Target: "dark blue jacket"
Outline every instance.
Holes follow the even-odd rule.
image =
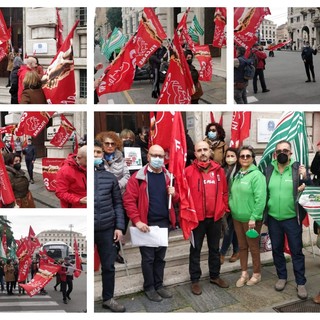
[[[31,145],[27,145],[24,149],[23,147],[23,153],[25,156],[25,160],[34,161],[36,160],[36,149],[34,145],[32,143]]]
[[[244,70],[245,66],[248,62],[248,61],[244,56],[240,56],[236,58],[238,59],[240,63],[238,68],[234,68],[234,83],[240,83],[247,82],[249,81],[244,78]]]
[[[115,176],[111,173],[106,171],[103,165],[99,165],[101,166],[95,167],[94,178],[94,231],[97,232],[106,230],[111,228],[120,230],[125,231],[125,219],[123,207],[122,202],[122,198],[118,182]]]

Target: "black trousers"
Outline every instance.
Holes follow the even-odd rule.
[[[267,89],[264,76],[264,70],[262,69],[256,69],[255,74],[253,80],[253,87],[255,94],[257,91],[257,80],[259,76],[259,78],[262,90],[263,91],[265,91]]]
[[[24,160],[26,161],[26,165],[30,179],[31,180],[33,180],[33,171],[34,165],[32,161],[33,160]]]
[[[307,77],[309,81],[311,81],[310,74],[310,70],[311,72],[312,77],[313,81],[315,78],[314,67],[313,62],[305,62],[305,68]]]
[[[63,300],[66,300],[68,296],[70,296],[71,293],[73,289],[73,276],[69,276],[67,275],[66,281],[61,281],[61,288],[62,290]]]

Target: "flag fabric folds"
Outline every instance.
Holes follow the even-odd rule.
[[[190,239],[191,231],[198,226],[198,221],[196,213],[187,180],[186,179],[184,171],[186,161],[187,153],[186,135],[185,132],[181,114],[179,111],[174,113],[172,128],[171,132],[170,147],[169,172],[173,174],[175,178],[175,185],[179,193],[180,203],[180,226],[183,232],[184,239]],[[166,128],[165,132],[169,132]]]
[[[192,40],[188,32],[187,26],[187,22],[188,14],[190,10],[190,8],[188,8],[184,13],[176,29],[176,33],[177,32],[179,36],[180,45],[187,44],[187,47],[193,52],[195,52],[194,42]]]
[[[7,256],[8,250],[7,242],[6,231],[6,225],[4,225],[3,232],[1,240],[2,244],[2,247],[4,251],[4,255]]]
[[[0,61],[9,53],[8,50],[8,43],[11,39],[11,28],[8,29],[6,25],[6,23],[1,10],[0,8]]]
[[[288,41],[282,42],[277,44],[273,46],[269,46],[269,48],[267,48],[271,51],[274,51],[278,49],[279,48],[281,48],[292,42],[292,41],[290,38]]]
[[[62,21],[60,16],[60,12],[58,8],[56,8],[57,21],[56,30],[56,38],[57,50],[58,52],[63,43],[63,33],[62,35],[63,30],[63,26]]]
[[[50,64],[45,74],[42,78],[42,88],[46,97],[48,104],[75,104],[76,89],[75,82],[74,66],[73,43],[73,38],[74,32],[80,20],[77,20],[54,58]]]
[[[223,7],[218,7],[215,9],[214,20],[214,25],[215,25],[213,41],[213,46],[216,47],[221,48],[226,45],[226,37],[225,32],[227,13],[227,9]]]
[[[0,203],[7,205],[11,204],[15,202],[15,198],[10,181],[6,168],[2,153],[0,151]]]
[[[2,258],[5,262],[7,258],[5,252],[5,251],[3,247],[2,241],[0,241],[0,258]]]
[[[306,186],[304,190],[300,193],[298,200],[299,204],[304,208],[312,219],[319,225],[320,225],[320,188],[316,186]]]
[[[52,139],[50,140],[50,144],[51,144],[57,147],[62,148],[65,144],[68,141],[75,130],[74,126],[73,126],[63,114],[60,115],[61,121],[60,127]]]
[[[233,112],[232,122],[231,125],[231,132],[230,147],[238,148],[243,145],[242,144],[245,139],[249,137],[250,133],[251,121],[251,112],[247,112],[247,111],[240,112],[236,111],[237,112]]]
[[[114,51],[123,47],[127,40],[126,36],[122,34],[122,32],[116,27],[115,27],[111,35],[107,41],[103,49],[103,55],[107,58],[105,59],[109,60],[111,56]]]
[[[200,46],[195,46],[195,56],[199,62],[200,66],[199,75],[199,80],[202,81],[211,81],[212,77],[213,70],[212,65],[212,57],[211,57],[209,45],[202,45]]]
[[[47,190],[50,191],[54,192],[56,189],[56,177],[57,173],[62,166],[64,161],[65,161],[65,158],[42,158],[42,170],[43,182]]]
[[[193,18],[192,25],[193,29],[200,35],[202,36],[204,35],[204,31],[199,22],[195,14]]]
[[[75,237],[74,239],[74,246],[75,262],[75,266],[76,270],[74,271],[74,275],[77,279],[81,274],[81,259],[79,253],[78,245]]]
[[[284,113],[280,119],[270,139],[259,163],[259,169],[263,172],[265,169],[271,162],[273,158],[273,154],[277,143],[282,140],[286,140],[291,143],[292,147],[293,158],[301,164],[303,164],[308,168],[308,151],[307,134],[306,127],[305,116],[303,112],[296,112],[290,111]]]

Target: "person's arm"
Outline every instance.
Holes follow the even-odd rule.
[[[19,103],[20,104],[31,104],[31,102],[30,95],[24,90],[21,95],[21,99]]]

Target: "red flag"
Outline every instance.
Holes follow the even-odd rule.
[[[76,270],[74,271],[74,275],[77,279],[81,274],[81,259],[79,253],[78,245],[75,237],[74,239],[74,246],[75,260],[75,264]]]
[[[46,126],[52,116],[55,112],[24,112],[21,117],[19,123],[17,127],[16,135],[19,136],[26,135],[34,137],[38,136],[38,135]]]
[[[167,37],[164,31],[162,26],[159,21],[152,8],[145,8],[142,14],[142,18],[140,22],[136,36],[136,63],[138,67],[142,67],[148,60],[148,59],[161,45],[163,41]]]
[[[288,44],[291,43],[292,40],[290,38],[290,40],[280,43],[277,44],[273,46],[269,46],[269,48],[267,48],[271,51],[274,51],[278,49],[279,48],[283,47]]]
[[[257,30],[262,22],[265,16],[271,14],[269,8],[265,7],[249,7],[243,8],[234,8],[234,42],[239,46],[246,47],[246,52],[245,56],[248,56],[250,50],[254,43],[256,43],[258,39],[255,35]]]
[[[305,217],[302,222],[302,223],[305,227],[309,227],[310,225],[309,215],[307,213]]]
[[[226,45],[226,39],[225,32],[227,13],[227,9],[223,7],[218,7],[215,9],[214,20],[215,27],[214,31],[213,46],[215,47],[222,48],[222,46]]]
[[[0,130],[0,134],[5,134],[5,133],[9,134],[13,134],[16,127],[15,125],[7,125],[9,126],[1,127]]]
[[[27,237],[23,237],[19,242],[16,254],[19,261],[19,267],[18,282],[24,282],[27,278],[32,261],[30,253],[30,250],[29,241]]]
[[[8,250],[7,242],[6,231],[6,225],[4,225],[2,237],[1,242],[2,240],[2,245],[4,250],[4,254],[6,257]]]
[[[176,30],[178,31],[180,45],[182,45],[186,42],[188,46],[189,49],[193,52],[195,52],[195,45],[190,36],[188,31],[187,24],[187,20],[188,14],[190,10],[190,6],[185,12],[182,17],[178,25]]]
[[[74,104],[75,102],[76,91],[74,69],[73,44],[73,38],[74,32],[79,22],[79,19],[74,25],[54,58],[48,68],[45,75],[42,78],[42,82],[45,82],[42,87],[48,103],[51,104]]]
[[[212,77],[212,58],[210,52],[209,45],[202,45],[200,46],[195,46],[195,56],[199,62],[200,66],[199,75],[199,80],[202,81],[211,81]]]
[[[45,186],[48,191],[53,191],[53,193],[56,189],[56,177],[57,173],[62,166],[65,159],[66,158],[42,158],[42,169],[43,181]]]
[[[15,201],[15,197],[12,188],[11,184],[5,165],[2,153],[0,151],[0,202],[5,205],[11,204]]]
[[[73,153],[76,154],[78,153],[79,145],[77,135],[75,132],[74,139],[74,148]]]
[[[179,189],[180,205],[180,225],[185,239],[189,239],[192,230],[198,226],[198,221],[196,213],[187,180],[186,179],[184,171],[186,161],[187,151],[186,136],[182,119],[181,112],[175,112],[174,117],[171,133],[170,145],[170,149],[169,170],[175,177],[175,181],[178,191]]]
[[[233,112],[233,115],[231,127],[231,134],[230,147],[238,148],[242,145],[243,141],[244,140],[249,137],[250,133],[251,119],[251,112],[247,112],[245,111],[243,112]]]
[[[215,119],[214,112],[210,112],[210,117],[211,123],[217,123],[217,121]],[[223,114],[221,112],[219,123],[218,121],[219,125],[223,126]]]
[[[29,296],[31,297],[39,293],[41,290],[43,288],[51,281],[56,273],[60,270],[61,266],[59,265],[46,264],[42,264],[41,269],[40,266],[38,271],[34,277],[29,283],[25,284],[19,284],[20,287],[24,288]]]
[[[48,255],[46,250],[44,248],[43,252],[42,250],[39,250],[39,254],[40,258],[39,263],[40,269],[43,264],[56,264],[54,259],[49,256]]]
[[[284,253],[286,253],[290,255],[291,255],[291,252],[289,247],[287,235],[285,233],[284,238]]]
[[[39,241],[34,232],[33,228],[30,226],[29,228],[28,241],[29,255],[32,256],[36,248],[41,246],[40,242]]]
[[[62,148],[65,143],[69,140],[75,129],[74,127],[67,119],[63,114],[60,115],[61,121],[60,127],[54,136],[50,141],[51,144],[57,147]]]
[[[57,23],[55,32],[55,36],[57,43],[57,50],[58,52],[63,43],[63,33],[62,35],[63,30],[63,26],[62,21],[60,16],[60,12],[58,8],[56,8],[57,19]]]
[[[8,42],[11,38],[11,28],[8,29],[1,10],[0,11],[0,62],[8,53]]]
[[[96,90],[98,96],[109,93],[116,92],[124,91],[130,89],[134,78],[136,66],[136,58],[135,37],[133,36],[126,44],[122,49],[120,53],[105,70],[101,77],[101,81],[100,84]]]

